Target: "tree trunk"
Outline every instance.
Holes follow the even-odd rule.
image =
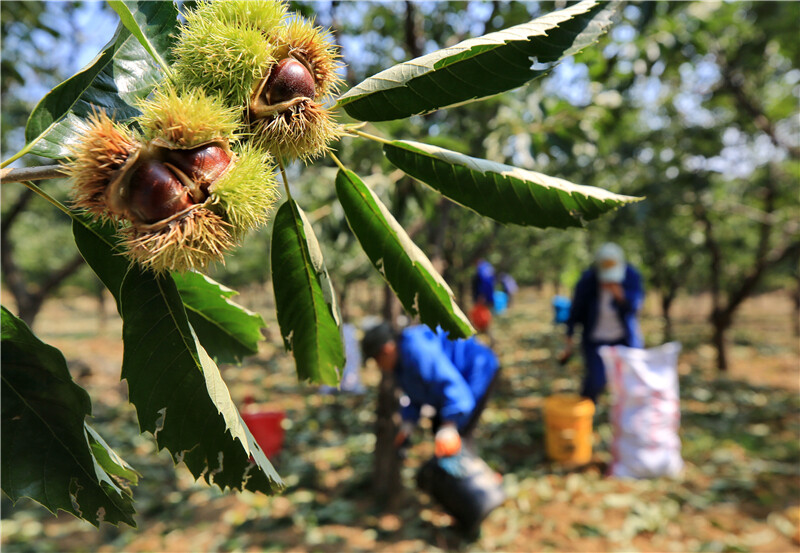
[[[455,293],[457,301],[460,306],[465,306],[467,301],[469,288],[466,279],[462,278],[458,278],[456,285],[456,291]]]
[[[339,288],[339,296],[338,300],[340,311],[341,319],[342,323],[347,323],[350,319],[350,313],[348,307],[348,294],[351,281],[344,279],[343,283]]]
[[[24,321],[28,326],[32,328],[35,319],[42,307],[45,299],[43,296],[30,294],[28,295],[23,295],[15,298],[17,302],[18,312],[18,317]]]
[[[725,373],[729,368],[728,363],[726,343],[726,337],[727,331],[730,325],[730,320],[722,311],[713,311],[711,317],[711,322],[713,326],[713,333],[712,342],[717,351],[717,369]]]
[[[420,57],[423,52],[424,37],[422,37],[420,16],[413,2],[406,0],[405,5],[405,40],[406,46],[412,58]]]
[[[449,225],[449,215],[452,209],[453,203],[446,198],[442,198],[437,205],[438,216],[434,223],[429,225],[428,231],[428,241],[429,247],[428,254],[432,264],[437,271],[443,275],[447,266],[447,262],[444,253],[446,236]]]
[[[662,292],[661,304],[664,327],[664,342],[672,341],[673,337],[673,326],[671,316],[671,308],[676,294],[669,292]]]
[[[381,509],[392,509],[399,501],[402,484],[400,476],[400,459],[394,446],[394,439],[399,429],[397,418],[399,404],[392,374],[382,370],[382,376],[379,388],[377,403],[376,437],[373,482],[373,492],[376,503]],[[396,298],[387,284],[384,288],[384,304],[383,311],[384,319],[392,325],[395,330],[396,320],[395,312]]]
[[[725,340],[726,340],[726,329],[715,326],[713,333],[713,344],[717,351],[717,369],[722,372],[727,372],[728,368],[728,364]]]
[[[50,275],[45,281],[32,292],[24,281],[24,277],[13,260],[13,249],[3,240],[5,246],[0,254],[3,261],[2,266],[5,273],[5,279],[17,304],[19,318],[26,322],[28,326],[32,328],[35,319],[45,302],[53,291],[67,278],[79,269],[84,263],[83,258],[78,254],[61,268]],[[10,285],[15,281],[19,281],[17,285]]]
[[[800,337],[800,278],[798,278],[793,295],[794,312],[793,313],[794,333],[795,337]]]
[[[398,430],[396,418],[399,403],[396,395],[394,378],[391,373],[384,371],[380,383],[377,404],[376,439],[373,482],[373,492],[376,502],[381,509],[392,509],[398,502],[402,488],[402,483],[400,477],[400,458],[393,443]]]

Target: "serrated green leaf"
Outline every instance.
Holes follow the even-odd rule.
[[[384,152],[392,164],[456,202],[481,214],[502,223],[511,223],[525,226],[566,228],[572,226],[578,226],[624,204],[641,200],[634,197],[615,194],[603,189],[575,184],[558,178],[461,154],[414,141],[393,141],[384,145]]]
[[[106,443],[102,436],[89,425],[85,424],[85,430],[92,453],[97,463],[107,474],[116,476],[129,481],[134,485],[138,484],[138,479],[140,475]]]
[[[138,41],[166,73],[170,74],[170,68],[155,44],[161,43],[165,44],[174,33],[177,19],[177,9],[174,2],[154,2],[157,11],[153,14],[148,14],[139,7],[139,1],[108,0],[108,4],[118,15],[122,24]],[[167,17],[162,17],[158,12],[163,12]],[[165,52],[169,54],[169,48],[165,47]]]
[[[433,328],[440,324],[454,339],[474,335],[474,329],[455,301],[453,293],[425,255],[413,242],[404,230],[380,200],[353,171],[340,170],[337,175],[336,184],[337,195],[342,206],[349,225],[372,263],[392,288],[407,312],[413,316],[419,315],[421,321]]]
[[[197,479],[201,477],[223,489],[227,487],[269,493],[282,489],[283,483],[247,428],[233,403],[218,368],[200,344],[189,322],[175,283],[170,276],[158,277],[134,264],[124,262],[103,232],[87,222],[76,218],[73,227],[77,245],[87,262],[116,297],[123,324],[124,349],[122,375],[128,382],[130,401],[136,408],[141,430],[153,433],[160,448],[168,448],[176,462],[183,461]],[[252,455],[255,465],[249,462]]]
[[[274,222],[271,251],[272,275],[278,321],[286,349],[292,351],[295,358],[298,378],[335,386],[339,381],[345,363],[344,350],[338,326],[339,314],[330,280],[313,229],[302,211],[293,200],[289,199],[277,211]]]
[[[352,118],[364,121],[382,121],[408,117],[485,98],[520,86],[545,74],[563,58],[572,55],[598,39],[609,27],[616,4],[586,0],[565,9],[547,14],[530,22],[462,42],[392,67],[366,79],[339,98],[338,102]]]
[[[117,311],[121,314],[119,303],[121,284],[130,264],[129,260],[121,255],[122,249],[119,245],[115,227],[112,223],[102,224],[98,222],[93,222],[87,217],[79,215],[73,215],[73,235],[77,246],[80,252],[90,251],[94,248],[100,248],[100,252],[105,251],[112,252],[112,255],[97,255],[91,267],[96,274],[113,295],[117,306]]]
[[[130,494],[120,488],[94,459],[84,428],[85,418],[92,413],[89,395],[72,380],[65,359],[59,350],[40,341],[23,322],[2,307],[2,428],[0,452],[2,460],[2,489],[14,502],[23,496],[32,498],[54,513],[61,509],[98,526],[101,521],[117,524],[123,522],[135,527],[133,503]]]
[[[261,329],[266,327],[266,323],[261,316],[239,305],[230,299],[239,293],[198,272],[188,272],[184,274],[173,273],[173,278],[179,291],[192,327],[209,355],[218,363],[240,363],[245,356],[258,353],[258,343],[263,339]]]
[[[246,309],[230,300],[237,292],[218,283],[206,276],[199,273],[187,273],[183,275],[175,273],[173,277],[180,292],[190,322],[204,347],[218,363],[239,363],[244,356],[258,353],[258,344],[263,338],[260,329],[267,325],[261,316]],[[112,292],[115,299],[119,298],[119,292],[123,277],[129,265],[128,261],[119,254],[108,257],[101,257],[97,259],[94,269]],[[75,234],[76,241],[82,241],[87,232],[95,235],[95,240],[99,239],[111,248],[115,247],[117,240],[115,230],[112,225],[97,225],[84,220],[80,225],[84,228]]]
[[[147,96],[164,77],[152,57],[139,42],[121,23],[111,40],[87,66],[46,94],[31,113],[25,131],[27,145],[23,150],[5,162],[4,165],[27,153],[31,153],[49,158],[60,159],[69,156],[69,145],[75,142],[82,126],[82,121],[95,110],[102,109],[117,120],[125,121],[141,113],[135,106],[136,101]],[[135,19],[142,22],[142,26],[155,50],[166,57],[177,23],[177,10],[172,2],[126,2],[127,8]]]

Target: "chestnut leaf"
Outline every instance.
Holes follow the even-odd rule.
[[[278,210],[275,216],[271,247],[272,276],[278,321],[286,350],[292,350],[299,379],[322,383],[337,386],[346,361],[339,327],[340,315],[333,290],[313,228],[298,205],[289,198]]]
[[[583,225],[585,221],[594,219],[625,204],[640,201],[640,198],[616,194],[600,188],[574,184],[562,179],[506,165],[464,155],[450,150],[412,141],[393,141],[383,145],[385,155],[392,164],[457,203],[501,223],[510,223],[524,226],[565,228]]]
[[[120,24],[112,38],[89,64],[74,75],[55,87],[41,99],[29,116],[25,131],[26,147],[6,161],[4,165],[28,153],[55,159],[63,159],[69,156],[68,146],[76,140],[81,130],[82,122],[97,109],[104,110],[117,121],[125,121],[140,114],[134,103],[139,99],[146,97],[164,77],[152,57],[124,25]],[[133,18],[142,22],[141,30],[157,52],[168,59],[171,36],[177,32],[177,10],[172,2],[126,1],[125,5]]]
[[[369,77],[340,97],[337,103],[353,118],[363,121],[382,121],[403,118],[486,98],[518,87],[545,74],[563,58],[574,54],[597,40],[611,24],[611,17],[616,10],[616,4],[585,0],[565,9],[549,13],[530,22],[468,40],[397,65]]]
[[[103,469],[107,473],[126,480],[134,485],[138,484],[138,480],[141,475],[125,461],[110,447],[96,430],[87,424],[85,424],[85,428],[88,440],[93,454],[97,462]]]
[[[75,217],[73,227],[76,243],[87,262],[115,297],[123,322],[123,352],[122,376],[128,383],[130,401],[135,406],[141,430],[154,434],[159,448],[169,448],[175,462],[183,461],[195,477],[217,485],[223,490],[227,487],[272,493],[283,489],[283,483],[245,424],[232,400],[218,368],[201,344],[190,324],[178,289],[170,276],[158,276],[119,256],[105,229]]]
[[[84,421],[91,413],[91,403],[87,392],[73,381],[64,357],[59,350],[39,340],[25,323],[2,306],[2,385],[0,389],[2,412],[2,443],[0,449],[2,464],[2,489],[14,502],[23,496],[32,498],[54,513],[64,510],[97,526],[103,521],[115,524],[122,522],[135,527],[134,511],[131,494],[116,483],[110,474],[121,476],[135,482],[135,474]],[[127,467],[122,475],[121,467]]]
[[[236,303],[231,299],[237,292],[200,273],[192,271],[183,274],[173,273],[172,277],[177,286],[192,327],[197,334],[202,345],[217,363],[240,363],[244,357],[258,353],[258,344],[263,338],[260,330],[267,326],[261,315],[253,312]]]
[[[337,195],[349,225],[371,262],[394,291],[406,311],[412,316],[419,315],[421,322],[433,328],[440,326],[454,338],[464,338],[475,333],[468,319],[457,305],[452,291],[422,251],[411,239],[374,192],[353,172],[340,170],[336,178]]]
[[[156,61],[163,71],[169,75],[171,71],[167,62],[161,55],[156,45],[156,40],[169,38],[175,30],[174,23],[168,28],[161,24],[168,21],[173,23],[176,19],[176,8],[174,2],[157,2],[157,8],[165,11],[166,17],[162,17],[156,12],[153,16],[149,16],[136,9],[138,1],[108,0],[108,5],[119,15],[121,23],[139,42],[148,54]],[[168,48],[164,48],[165,52],[169,53]]]

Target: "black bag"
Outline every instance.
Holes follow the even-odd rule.
[[[504,502],[505,496],[502,485],[502,479],[478,456],[463,449],[461,454],[447,458],[432,457],[419,470],[417,476],[417,485],[424,491],[429,494],[444,507],[445,511],[456,519],[461,527],[469,533],[478,530],[481,522],[487,517],[489,513]]]

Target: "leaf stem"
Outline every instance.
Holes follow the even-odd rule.
[[[22,181],[22,184],[66,214],[71,218],[77,220],[75,214],[63,204],[51,196],[34,183],[29,181]]]
[[[0,164],[0,168],[4,168],[8,165],[27,154],[33,147],[36,142],[36,139],[32,142],[27,144],[25,147],[10,158],[1,163]]]
[[[49,179],[61,178],[66,176],[66,172],[63,166],[57,165],[47,165],[43,166],[3,169],[0,173],[0,183],[5,184],[19,182],[42,180]]]
[[[277,162],[283,179],[284,185],[288,199],[293,199],[289,186],[289,184],[284,165],[282,159],[277,158]]]
[[[347,170],[342,163],[335,154],[331,151],[329,154],[335,163],[340,169],[341,171],[346,172]]]
[[[357,129],[349,129],[349,132],[356,135],[384,144],[391,144],[391,141],[385,139],[377,136],[366,133]]]

